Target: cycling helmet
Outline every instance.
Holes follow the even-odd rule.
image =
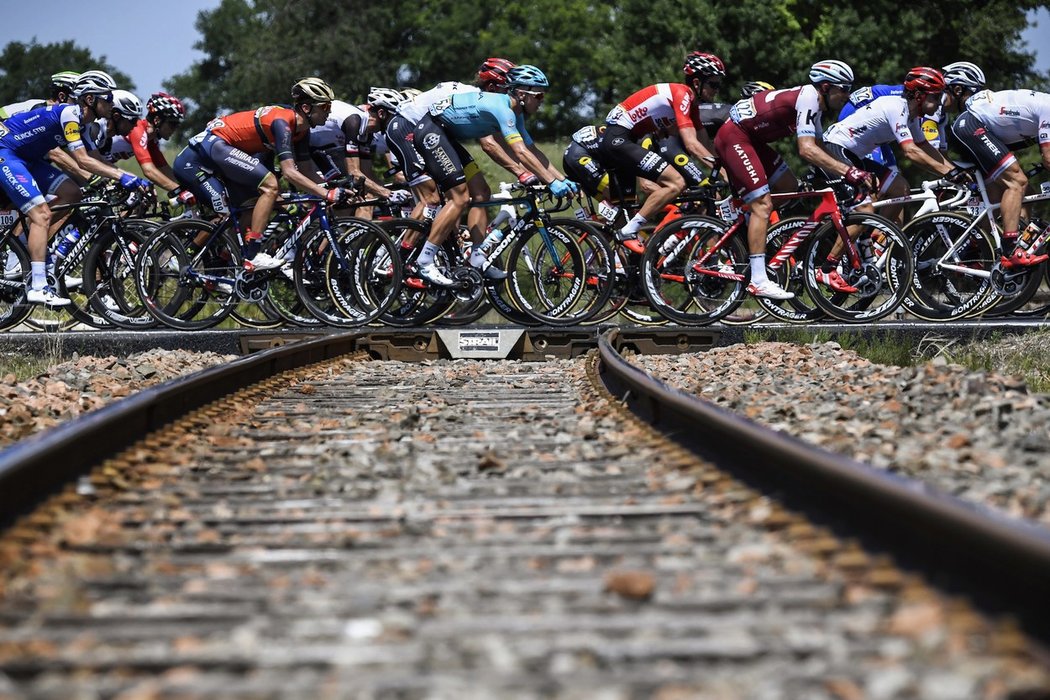
[[[51,86],[53,91],[62,91],[68,94],[71,94],[76,83],[80,76],[80,73],[73,71],[62,71],[51,75]]]
[[[983,89],[986,84],[985,74],[977,65],[966,61],[958,61],[946,65],[942,68],[944,81],[948,85],[953,86],[958,85],[975,91]]]
[[[817,62],[811,68],[809,74],[810,82],[816,85],[822,83],[827,82],[835,85],[839,87],[845,87],[852,86],[854,79],[854,74],[850,66],[841,61],[829,59]]]
[[[904,80],[903,85],[906,92],[919,93],[934,93],[943,92],[946,86],[944,78],[940,71],[935,68],[923,66],[911,68]]]
[[[185,107],[179,99],[166,93],[159,92],[153,94],[147,102],[147,112],[149,116],[156,116],[166,120],[181,121],[185,116]]]
[[[524,64],[515,67],[508,72],[507,77],[507,88],[536,88],[545,90],[549,88],[549,83],[545,74],[534,65]]]
[[[751,81],[743,85],[740,92],[742,98],[749,98],[758,93],[773,90],[776,88],[771,84],[764,81]]]
[[[291,95],[292,99],[295,104],[307,104],[332,102],[335,98],[334,90],[323,80],[315,77],[308,77],[300,80],[294,84],[291,90]]]
[[[401,92],[395,89],[382,87],[371,87],[367,96],[367,104],[373,107],[381,108],[390,111],[396,111],[405,98]]]
[[[508,77],[508,73],[517,65],[505,58],[491,57],[485,60],[478,69],[477,76],[477,83],[480,85],[492,85],[496,87],[504,87],[507,83]]]
[[[723,62],[717,55],[695,51],[687,55],[683,67],[683,72],[688,80],[698,78],[702,79],[708,77],[725,76],[725,67]]]
[[[129,91],[119,89],[113,91],[112,96],[113,108],[113,112],[127,119],[135,121],[139,120],[142,115],[142,104],[139,98]]]
[[[408,101],[421,94],[423,92],[414,88],[406,88],[401,91],[402,95],[404,101]]]
[[[107,95],[116,89],[116,83],[110,75],[102,71],[96,70],[90,70],[80,74],[73,87],[75,96],[79,98],[88,95]]]

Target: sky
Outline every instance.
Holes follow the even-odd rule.
[[[134,80],[138,96],[145,98],[160,89],[164,80],[185,70],[203,56],[192,48],[198,37],[194,24],[199,10],[216,8],[222,0],[178,0],[173,1],[142,0],[106,5],[86,3],[81,0],[41,0],[16,3],[8,0],[0,14],[0,47],[14,40],[26,42],[36,39],[40,43],[51,43],[71,39],[97,56],[101,56]],[[1029,49],[1037,52],[1036,69],[1050,72],[1050,11],[1043,9],[1030,14],[1030,28],[1023,34]],[[70,70],[83,70],[89,67],[69,66]]]

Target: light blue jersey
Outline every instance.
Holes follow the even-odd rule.
[[[431,107],[430,113],[437,119],[448,134],[459,141],[477,139],[500,132],[508,145],[520,141],[530,146],[534,141],[524,128],[524,114],[515,114],[511,106],[511,98],[505,94],[481,92],[466,92],[454,94]]]

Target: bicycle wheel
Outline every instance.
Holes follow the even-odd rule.
[[[241,265],[240,246],[228,230],[211,239],[203,250],[190,254],[190,246],[202,231],[212,235],[215,226],[207,222],[192,220],[170,222],[154,232],[139,251],[135,264],[135,275],[138,292],[148,312],[162,324],[178,330],[195,330],[213,327],[229,316],[239,299],[235,292]]]
[[[400,218],[384,221],[379,224],[396,243],[401,260],[409,264],[403,266],[403,283],[389,308],[380,315],[378,321],[394,327],[416,327],[429,323],[451,311],[457,304],[455,297],[446,290],[429,285],[413,274],[414,267],[412,263],[427,238],[430,228],[428,223],[412,219]],[[450,269],[455,252],[447,240],[437,253],[436,260],[445,269]]]
[[[154,222],[142,222],[141,226],[125,226],[120,241],[114,231],[106,231],[94,242],[86,254],[83,269],[83,292],[89,301],[94,312],[108,323],[124,329],[140,330],[156,326],[158,321],[149,314],[139,296],[135,280],[135,258],[151,232],[159,228]]]
[[[971,228],[972,219],[962,214],[953,212],[933,212],[914,219],[903,228],[903,233],[912,242],[915,270],[912,287],[904,302],[907,312],[919,318],[930,321],[956,320],[978,313],[986,307],[986,302],[992,290],[989,273],[996,260],[994,236],[978,227]],[[944,262],[950,267],[938,263],[953,246],[956,252]]]
[[[587,267],[574,235],[561,228],[550,226],[542,228],[528,226],[518,234],[508,250],[508,277],[504,282],[505,288],[515,307],[539,323],[561,326],[579,323],[578,306],[587,282]]]
[[[609,301],[613,291],[617,274],[617,258],[612,247],[595,225],[574,219],[553,219],[548,222],[548,226],[557,228],[572,236],[582,252],[586,269],[586,281],[578,301],[561,318],[565,325],[576,324],[586,324],[594,322],[594,318],[604,310]],[[539,270],[550,266],[550,251],[545,245],[536,250],[536,259],[534,263]],[[557,300],[549,300],[553,304]]]
[[[1013,310],[1010,315],[1017,318],[1047,318],[1050,314],[1050,266],[1045,264],[1041,266],[1043,270],[1042,282],[1025,305]]]
[[[685,325],[708,325],[734,312],[746,298],[746,281],[749,275],[749,262],[746,246],[735,235],[721,241],[728,227],[723,221],[704,216],[683,217],[663,228],[650,239],[642,263],[643,289],[652,307],[672,322]]]
[[[784,289],[795,294],[794,299],[779,301],[764,297],[756,297],[756,301],[765,313],[780,321],[790,323],[809,323],[825,318],[827,314],[809,297],[803,280],[802,267],[799,263],[802,251],[798,249],[792,250],[784,248],[792,236],[808,226],[816,226],[808,217],[799,216],[782,219],[768,229],[766,240],[767,275]]]
[[[840,240],[839,233],[830,221],[815,229],[803,254],[804,270],[803,278],[810,298],[832,318],[851,323],[870,322],[883,318],[894,312],[903,302],[911,286],[914,269],[914,262],[909,241],[896,225],[881,216],[853,212],[842,218],[846,227],[859,226],[858,245],[860,250],[870,250],[870,255],[864,255],[860,269],[851,267],[845,247],[838,255],[839,272],[847,283],[857,288],[857,292],[847,293],[834,290],[817,282],[816,273],[829,257],[835,243]]]
[[[0,277],[0,329],[10,328],[24,321],[29,315],[33,307],[27,303],[25,291],[31,274],[30,258],[27,249],[16,237],[9,235],[0,239],[0,264],[3,264],[3,273]]]

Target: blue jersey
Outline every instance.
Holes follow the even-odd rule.
[[[81,108],[76,105],[63,104],[44,107],[13,115],[0,124],[0,148],[21,159],[28,161],[43,159],[47,153],[57,147],[65,147],[72,151],[84,147],[81,134]]]
[[[838,121],[841,121],[848,116],[852,114],[860,108],[866,106],[879,97],[888,95],[899,96],[903,94],[904,90],[904,85],[874,85],[858,89],[851,93],[847,102],[841,110],[838,116]]]
[[[482,92],[464,92],[454,94],[431,107],[430,113],[437,117],[448,134],[458,140],[476,139],[495,134],[500,132],[508,145],[522,140],[528,146],[534,142],[524,127],[524,114],[515,114],[511,106],[511,98],[505,94]]]

